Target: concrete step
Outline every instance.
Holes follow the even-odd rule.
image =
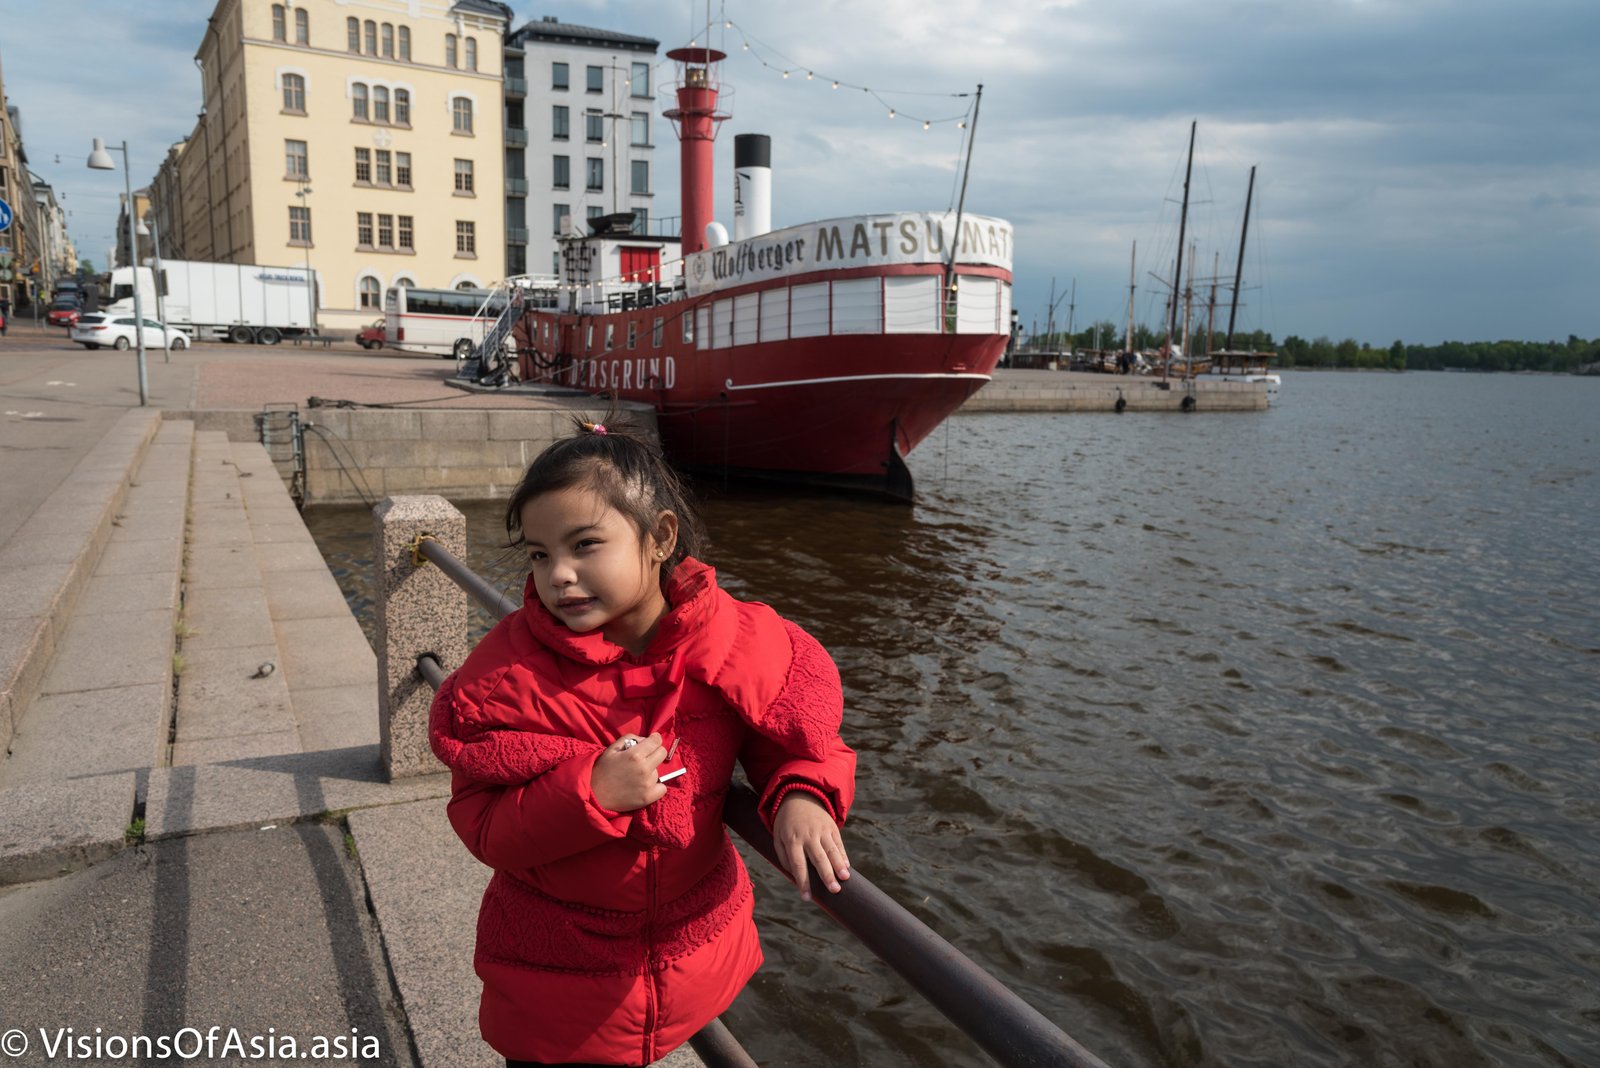
[[[161,424],[159,412],[139,408],[122,416],[0,549],[0,743],[9,751],[15,726],[39,692],[39,684],[79,600],[104,551],[140,463]]]

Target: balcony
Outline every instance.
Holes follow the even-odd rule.
[[[527,197],[529,190],[529,183],[527,179],[523,178],[506,178],[506,191],[508,196],[516,196]]]
[[[510,98],[526,98],[528,91],[528,83],[526,78],[506,77],[504,84],[505,97]]]
[[[509,244],[524,246],[528,244],[529,232],[527,228],[508,227],[507,232],[507,239]]]
[[[527,146],[529,143],[529,134],[526,129],[514,128],[507,128],[505,132],[505,142],[507,145],[520,146]]]

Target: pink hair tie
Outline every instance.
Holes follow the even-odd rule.
[[[608,433],[606,427],[600,423],[591,423],[586,425],[590,432],[599,436],[604,436]]]

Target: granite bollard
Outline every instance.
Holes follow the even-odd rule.
[[[377,590],[377,659],[380,725],[380,758],[389,780],[442,771],[428,744],[428,719],[433,692],[417,669],[418,656],[431,653],[447,674],[460,666],[467,654],[468,595],[436,567],[413,553],[418,537],[426,533],[457,558],[466,558],[466,523],[464,515],[441,496],[388,497],[374,507],[374,558],[380,568]]]

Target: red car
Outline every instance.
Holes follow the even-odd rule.
[[[356,337],[357,343],[365,349],[372,350],[382,348],[386,344],[385,327],[385,320],[380,319],[359,331]]]
[[[66,327],[70,327],[77,323],[81,314],[80,306],[75,302],[58,300],[50,305],[47,314],[47,320],[50,325]]]

